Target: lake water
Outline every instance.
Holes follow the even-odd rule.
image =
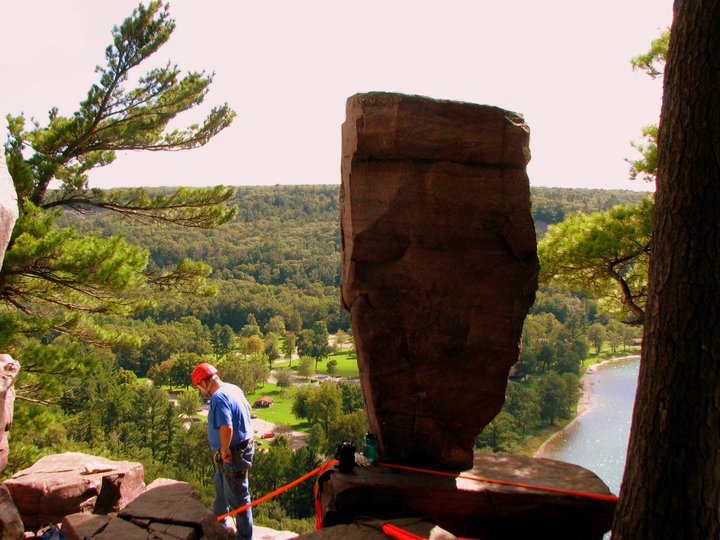
[[[605,482],[614,494],[618,495],[624,469],[632,414],[638,378],[639,360],[635,358],[606,364],[598,367],[593,375],[589,375],[592,386],[589,409],[564,430],[548,442],[541,457],[564,461],[582,466],[594,472]]]

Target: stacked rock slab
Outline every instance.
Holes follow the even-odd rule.
[[[160,478],[151,483],[145,491],[116,514],[104,515],[85,513],[76,513],[65,517],[62,524],[62,533],[70,540],[82,540],[88,537],[98,540],[114,540],[120,538],[127,540],[140,539],[145,540],[151,538],[161,540],[229,540],[235,537],[218,522],[212,514],[202,503],[198,491],[189,483]]]
[[[521,116],[499,108],[388,93],[358,94],[348,99],[343,136],[341,215],[343,250],[342,303],[351,314],[366,410],[383,459],[418,463],[460,470],[472,467],[474,437],[493,419],[503,405],[509,369],[518,359],[518,346],[524,320],[537,288],[538,264],[526,166],[529,160],[529,131]]]
[[[64,516],[79,512],[92,512],[99,501],[105,512],[116,512],[145,490],[143,465],[137,462],[113,461],[105,458],[79,453],[69,452],[45,456],[26,469],[20,471],[3,483],[9,491],[27,529],[36,530],[43,525],[61,522]]]

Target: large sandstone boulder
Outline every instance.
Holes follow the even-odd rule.
[[[119,462],[100,457],[78,453],[63,453],[43,457],[30,467],[19,472],[4,482],[10,492],[27,530],[35,530],[46,524],[60,523],[64,516],[79,512],[92,512],[97,502],[101,501],[104,512],[110,511],[117,512],[123,508],[145,489],[143,468],[141,463],[123,461]]]
[[[456,469],[470,468],[475,437],[494,417],[503,405],[509,369],[518,359],[518,347],[524,319],[534,300],[539,269],[526,166],[529,160],[529,129],[519,115],[494,107],[386,93],[368,93],[349,97],[343,130],[341,213],[343,252],[342,303],[350,311],[367,414],[383,458]]]

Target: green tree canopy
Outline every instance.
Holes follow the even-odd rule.
[[[82,213],[105,211],[118,213],[140,221],[208,228],[227,222],[236,212],[225,204],[235,191],[231,188],[183,189],[151,196],[143,189],[105,191],[89,187],[88,172],[113,162],[119,150],[182,150],[202,146],[231,123],[235,115],[227,104],[213,108],[202,123],[179,129],[167,128],[177,115],[202,104],[214,76],[201,71],[182,74],[178,67],[169,63],[135,78],[135,69],[157,51],[170,37],[176,25],[161,1],[151,1],[147,7],[140,4],[122,24],[112,29],[112,41],[105,51],[105,64],[96,68],[98,78],[73,114],[64,117],[57,108],[51,108],[45,126],[34,120],[29,124],[23,114],[7,117],[8,136],[4,153],[17,194],[20,213],[0,274],[0,316],[20,332],[55,331],[72,335],[88,342],[117,343],[123,336],[104,331],[92,314],[127,314],[147,306],[152,297],[147,286],[207,294],[211,291],[205,280],[211,269],[205,264],[181,260],[174,270],[148,269],[148,252],[118,237],[101,237],[92,233],[78,234],[73,227],[61,228],[55,223],[65,208]],[[59,188],[51,188],[51,182],[58,182]]]
[[[655,180],[657,167],[657,148],[658,124],[653,124],[642,127],[643,142],[632,141],[631,144],[642,156],[635,160],[628,160],[631,166],[630,175],[632,179],[640,178],[649,182]],[[645,72],[653,79],[662,77],[667,58],[671,30],[667,29],[661,33],[660,37],[652,41],[650,49],[645,53],[632,58],[631,63],[634,70],[640,70]]]
[[[550,227],[547,234],[539,244],[538,253],[541,264],[540,281],[545,284],[559,284],[569,289],[581,291],[598,300],[601,306],[611,313],[629,317],[635,322],[642,324],[647,291],[647,272],[650,249],[653,204],[651,198],[647,198],[638,205],[619,205],[607,211],[588,214],[572,214],[563,222]]]
[[[300,332],[297,341],[298,354],[301,356],[308,356],[314,359],[316,370],[318,362],[326,358],[331,352],[331,348],[328,341],[329,335],[325,321],[318,321],[313,324],[312,329],[307,329]]]

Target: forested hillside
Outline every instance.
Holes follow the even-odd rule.
[[[349,329],[350,319],[339,306],[338,288],[341,277],[338,185],[239,187],[233,201],[239,211],[236,219],[216,229],[208,230],[170,226],[147,226],[142,223],[107,213],[67,214],[63,219],[83,231],[93,231],[107,236],[120,235],[132,243],[150,250],[151,265],[162,268],[174,265],[182,258],[204,261],[214,269],[211,277],[220,294],[211,298],[180,299],[174,297],[158,298],[157,308],[140,314],[140,318],[150,317],[158,322],[175,320],[191,314],[208,326],[227,324],[238,332],[252,312],[262,328],[274,314],[282,316],[287,330],[294,331],[311,327],[316,320],[325,320],[330,332]],[[607,209],[615,205],[638,202],[645,194],[626,191],[547,188],[531,188],[532,205],[539,236],[549,224],[561,222],[569,213],[580,211],[587,213]]]
[[[648,194],[623,190],[582,189],[531,187],[531,197],[536,228],[539,232],[544,232],[549,225],[561,222],[571,213],[580,212],[587,214],[599,211],[604,211],[619,204],[635,204]]]

